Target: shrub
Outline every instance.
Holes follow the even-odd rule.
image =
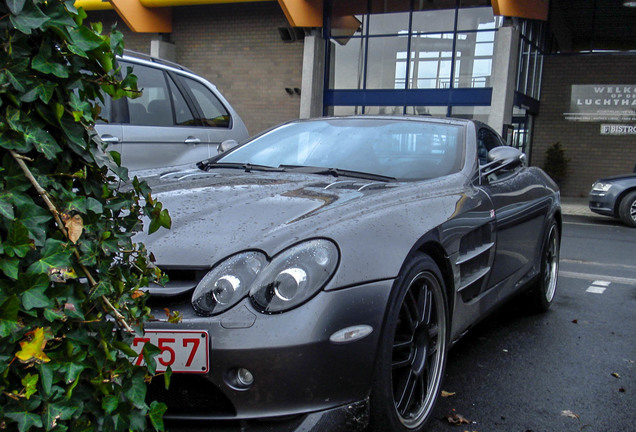
[[[162,276],[149,259],[143,245],[134,243],[133,235],[143,228],[142,218],[148,218],[150,231],[171,225],[168,212],[153,200],[149,186],[135,178],[129,181],[127,170],[119,165],[119,155],[106,153],[91,127],[99,113],[102,91],[114,97],[135,96],[137,79],[130,74],[120,81],[114,55],[122,52],[122,34],[113,29],[110,35],[103,35],[100,24],[84,25],[85,13],[74,8],[73,1],[51,0],[6,0],[0,3],[0,230],[0,430],[107,431],[162,429],[163,404],[145,402],[146,382],[154,375],[153,346],[143,348],[148,366],[135,366],[130,362],[132,330],[140,331],[149,314],[140,288]]]

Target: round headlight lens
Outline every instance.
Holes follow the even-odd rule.
[[[316,239],[299,244],[284,251],[273,259],[271,263],[259,273],[250,290],[250,297],[257,308],[264,312],[271,313],[282,312],[297,306],[307,300],[324,287],[335,271],[339,260],[338,250],[334,243],[325,239]]]
[[[196,288],[192,297],[192,304],[197,313],[208,315],[218,314],[233,306],[246,296],[254,280],[267,262],[266,256],[260,252],[250,251],[235,255],[222,262],[205,275]]]

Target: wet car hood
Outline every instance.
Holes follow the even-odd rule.
[[[597,180],[597,182],[612,182],[626,180],[630,180],[636,183],[636,173],[629,173],[625,174],[617,175],[603,178]]]
[[[245,249],[260,249],[271,255],[292,244],[313,236],[330,236],[330,228],[368,210],[370,203],[365,198],[379,195],[400,188],[400,183],[389,183],[351,178],[288,173],[244,172],[240,170],[217,170],[207,173],[196,169],[153,176],[146,179],[152,188],[154,197],[169,210],[173,227],[169,230],[162,229],[151,235],[139,235],[136,240],[143,242],[156,257],[158,265],[193,267],[208,267],[224,257]]]

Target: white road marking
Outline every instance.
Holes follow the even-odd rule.
[[[610,281],[600,280],[594,280],[596,281],[592,282],[592,285],[602,287],[606,287],[610,285],[611,283]]]
[[[587,288],[586,292],[596,294],[602,294],[605,292],[606,288],[604,287],[600,287],[592,285]]]

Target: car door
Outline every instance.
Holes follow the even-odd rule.
[[[530,269],[542,239],[543,223],[550,204],[546,199],[542,187],[534,183],[534,177],[524,165],[518,165],[508,170],[502,170],[482,180],[482,188],[490,197],[494,208],[495,218],[496,246],[495,258],[488,286],[492,287],[516,273],[520,276]],[[489,151],[498,146],[505,145],[499,136],[487,126],[483,125],[478,131],[478,144],[481,149],[480,154]],[[480,156],[480,165],[484,159]]]
[[[131,65],[138,80],[138,87],[142,92],[140,97],[128,100],[129,124],[123,124],[122,155],[122,164],[133,170],[174,165],[202,160],[212,155],[206,128],[200,126],[186,100],[171,77],[161,69],[139,64],[132,64],[122,61],[124,67]]]
[[[231,139],[240,141],[248,137],[246,128],[240,120],[235,116],[231,115],[227,105],[223,103],[221,94],[212,86],[187,75],[171,72],[170,75],[183,93],[185,97],[189,100],[192,106],[198,122],[203,125],[207,133],[207,140],[213,153],[216,154],[217,147],[224,141]]]

